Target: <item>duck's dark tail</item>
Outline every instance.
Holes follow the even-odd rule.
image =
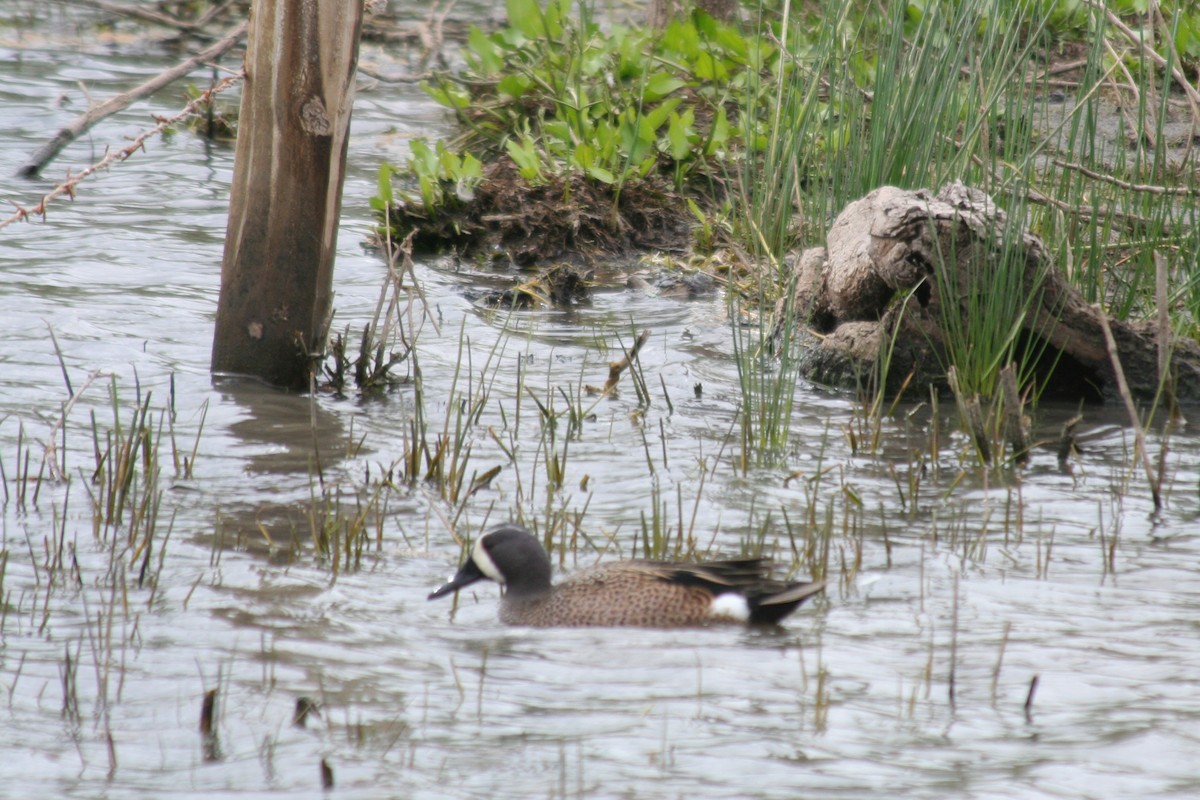
[[[755,594],[746,594],[750,610],[750,624],[777,624],[796,609],[809,597],[823,590],[827,584],[824,580],[815,582],[795,583],[778,590]]]

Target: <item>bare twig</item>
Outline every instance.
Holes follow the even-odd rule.
[[[1077,163],[1066,161],[1056,158],[1052,161],[1058,167],[1078,172],[1089,178],[1110,184],[1129,191],[1159,195],[1182,196],[1192,196],[1200,193],[1197,189],[1189,187],[1170,187],[1148,184],[1139,184],[1123,180],[1110,175],[1103,174]]]
[[[185,76],[198,66],[217,59],[237,44],[246,32],[248,22],[242,22],[224,38],[177,65],[162,72],[134,89],[111,98],[82,114],[61,130],[31,157],[18,174],[24,177],[34,177],[68,145],[101,120],[127,107],[135,101],[150,95],[167,85]]]
[[[71,4],[92,8],[112,14],[151,23],[179,29],[189,27],[189,23],[177,18],[153,9],[132,5],[123,5],[102,0],[71,0]]]
[[[1039,675],[1034,674],[1031,679],[1026,698],[1023,707],[1025,718],[1027,722],[1032,722],[1032,711],[1034,699],[1039,682]]]
[[[1027,82],[1041,83],[1043,79],[1051,76],[1064,74],[1087,66],[1089,60],[1085,58],[1072,61],[1055,64],[1048,66],[1036,75],[1029,79]],[[1076,82],[1068,82],[1076,85]]]
[[[647,328],[638,337],[631,348],[626,353],[620,361],[609,362],[609,375],[604,385],[599,392],[606,395],[614,390],[624,370],[628,368],[638,356],[639,351],[649,338],[650,332]]]
[[[15,222],[24,220],[32,216],[45,216],[47,208],[51,202],[65,194],[74,199],[75,187],[86,178],[116,162],[124,161],[134,153],[143,148],[146,141],[187,117],[194,115],[199,107],[211,101],[213,97],[241,80],[242,75],[233,75],[226,78],[199,95],[185,106],[182,111],[170,118],[160,119],[155,127],[136,136],[129,145],[118,151],[107,150],[103,158],[80,172],[73,174],[68,170],[67,180],[57,186],[40,200],[37,205],[29,208],[13,203],[17,210],[9,217],[0,221],[0,230]]]
[[[1098,216],[1107,219],[1119,220],[1129,227],[1150,226],[1152,221],[1136,214],[1109,207],[1101,208],[1099,212],[1052,197],[1033,187],[1027,187],[1024,199],[1033,204],[1054,208],[1083,220],[1090,220]],[[1174,232],[1175,227],[1163,222],[1159,224],[1163,236],[1169,236]]]

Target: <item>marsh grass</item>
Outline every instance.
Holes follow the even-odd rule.
[[[981,287],[948,285],[955,297],[943,322],[955,344],[945,366],[954,365],[967,397],[980,396],[993,421],[1004,416],[992,401],[997,370],[1015,359],[1024,391],[1041,344],[1016,334],[1037,287],[1019,288],[1020,273],[1010,255],[1027,225],[1047,243],[1047,267],[1061,270],[1089,298],[1120,318],[1151,316],[1164,301],[1155,298],[1155,258],[1166,262],[1173,329],[1195,333],[1200,286],[1190,268],[1200,250],[1194,149],[1181,145],[1169,125],[1182,106],[1172,84],[1170,52],[1161,70],[1139,48],[1116,39],[1103,8],[1085,8],[1073,16],[1090,20],[1089,51],[1076,88],[1061,100],[1038,56],[1051,51],[1064,22],[1059,8],[974,1],[919,9],[895,4],[885,23],[840,3],[825,4],[817,15],[785,4],[782,36],[797,72],[817,79],[777,81],[777,101],[765,146],[748,152],[736,199],[745,247],[778,260],[795,245],[822,244],[829,221],[849,202],[882,185],[936,188],[955,178],[987,190],[1008,213],[1011,224],[996,259],[1002,268]],[[867,403],[875,431],[886,404],[877,375]],[[772,295],[784,296],[786,273],[764,269],[756,275],[760,284],[775,277]],[[858,431],[859,447],[878,441],[870,431]],[[1178,26],[1184,15],[1171,13],[1170,26]],[[945,254],[940,266],[953,266],[953,256]],[[1028,397],[1036,403],[1040,385]],[[1116,117],[1116,131],[1105,127]]]
[[[427,408],[426,390],[417,355],[413,351],[414,372],[412,410],[403,431],[404,454],[396,469],[398,479],[410,486],[420,484],[433,490],[439,498],[453,505],[458,505],[487,484],[499,472],[500,466],[494,466],[482,471],[472,470],[470,482],[466,480],[473,450],[473,434],[489,402],[491,379],[487,378],[491,361],[498,353],[494,348],[477,377],[471,363],[471,347],[464,328],[459,335],[457,363],[446,400],[440,431],[431,429]]]
[[[112,710],[122,701],[129,653],[141,645],[140,616],[156,606],[175,514],[164,515],[164,472],[180,480],[192,479],[206,407],[199,408],[195,443],[177,420],[173,391],[168,393],[168,406],[162,407],[153,394],[136,384],[131,401],[116,377],[94,373],[75,384],[64,365],[63,372],[68,398],[61,404],[58,417],[50,419],[45,441],[36,442],[20,422],[17,435],[17,500],[25,530],[29,576],[16,597],[5,581],[12,552],[6,548],[0,557],[0,628],[9,626],[10,614],[34,638],[63,642],[58,664],[64,725],[82,742],[96,735],[108,759],[107,774],[111,780],[119,768]],[[89,501],[82,519],[74,501],[81,483]],[[98,397],[88,390],[104,376],[107,393]],[[85,519],[92,532],[91,541],[81,541],[79,523]],[[35,451],[41,448],[40,467],[35,468]],[[16,678],[9,687],[11,706]]]
[[[391,495],[391,486],[385,477],[373,482],[368,481],[362,486],[327,485],[324,481],[310,480],[310,500],[305,512],[308,537],[317,556],[329,567],[334,578],[342,571],[354,571],[361,568],[364,556],[373,546],[377,550],[383,546],[384,524],[388,516],[388,502]],[[264,535],[272,545],[270,535],[263,529]]]
[[[82,451],[68,437],[68,431],[80,431],[74,418],[87,392],[102,374],[94,372],[76,387],[63,369],[68,395],[42,446],[41,467],[34,473],[33,443],[27,436],[24,424],[18,425],[16,495],[17,507],[33,512],[48,499],[40,496],[43,484],[49,487],[52,523],[44,544],[44,557],[35,573],[39,585],[44,577],[47,586],[79,590],[92,580],[118,594],[125,615],[129,611],[128,589],[148,589],[147,606],[154,604],[174,521],[173,513],[164,521],[164,463],[177,481],[192,479],[207,412],[207,403],[198,408],[194,439],[180,429],[174,404],[173,381],[167,407],[158,407],[153,394],[136,385],[132,403],[124,396],[116,376],[107,376],[107,408],[94,406],[88,413],[86,440],[92,463],[78,467],[74,462]],[[82,483],[87,494],[93,540],[101,546],[106,568],[103,577],[86,576],[78,539],[72,535],[72,489]],[[39,627],[44,629],[49,622],[50,603],[47,598]]]
[[[740,399],[738,418],[739,449],[735,457],[737,470],[744,474],[753,467],[785,465],[789,453],[791,423],[799,377],[799,369],[795,357],[795,313],[781,303],[783,320],[773,324],[766,312],[747,314],[742,300],[731,294],[729,303],[734,357],[738,375]],[[776,342],[773,354],[769,346]],[[775,336],[776,330],[783,330],[781,335]],[[752,321],[743,323],[748,316]]]
[[[113,416],[111,426],[103,430],[93,411],[91,422],[94,465],[89,482],[92,492],[94,534],[101,540],[107,540],[118,528],[125,528],[128,542],[133,545],[143,533],[147,544],[153,533],[161,503],[159,449],[164,420],[161,415],[156,425],[152,415],[152,393],[138,394],[127,421],[121,421],[122,404],[115,377],[110,381],[109,394]]]
[[[819,32],[788,41],[791,5],[784,4],[783,36],[797,73],[811,76],[807,81],[776,74],[776,108],[762,151],[748,155],[738,203],[749,247],[759,265],[752,302],[769,309],[779,297],[789,297],[787,271],[781,268],[784,252],[810,239],[823,240],[828,220],[853,200],[882,185],[934,188],[954,178],[991,178],[974,165],[993,164],[1030,136],[1027,109],[1005,106],[1006,90],[1026,63],[1040,29],[1019,18],[1013,26],[996,24],[994,4],[969,2],[922,15],[913,31],[906,6],[897,4],[882,31],[868,30],[864,20],[851,20],[847,4],[826,3]],[[734,341],[744,406],[743,467],[755,459],[776,457],[783,451],[797,378],[792,350],[797,321],[786,318],[777,322],[781,329],[777,379],[769,377],[753,346],[735,330]],[[876,398],[870,417],[878,421],[888,377],[886,352],[874,379]],[[996,142],[993,128],[1002,115],[1007,121],[1008,139]],[[862,46],[866,38],[879,41],[877,51]],[[972,80],[963,80],[963,64],[971,65]],[[779,304],[785,318],[796,311]]]

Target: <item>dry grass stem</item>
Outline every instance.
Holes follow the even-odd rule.
[[[1135,434],[1135,446],[1143,465],[1153,501],[1155,514],[1161,512],[1161,500],[1160,485],[1153,465],[1147,452],[1145,431],[1138,414],[1137,409],[1126,381],[1115,341],[1105,313],[1102,309],[1097,308],[1099,320],[1113,367],[1115,383],[1119,394],[1123,401]]]
[[[625,352],[624,356],[620,361],[609,362],[609,375],[604,385],[598,389],[594,387],[586,387],[588,391],[605,395],[612,393],[615,389],[623,372],[628,368],[638,356],[640,350],[648,340],[651,330],[645,329],[638,337],[631,348]]]

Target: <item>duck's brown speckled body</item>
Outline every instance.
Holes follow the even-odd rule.
[[[545,627],[620,626],[673,627],[722,622],[776,624],[795,609],[806,599],[824,588],[824,582],[786,583],[771,579],[769,562],[757,558],[696,564],[638,560],[608,563],[580,571],[552,586],[550,561],[537,539],[521,526],[504,525],[485,532],[476,542],[470,557],[452,580],[429,595],[433,600],[487,577],[506,587],[499,618],[506,624]]]

